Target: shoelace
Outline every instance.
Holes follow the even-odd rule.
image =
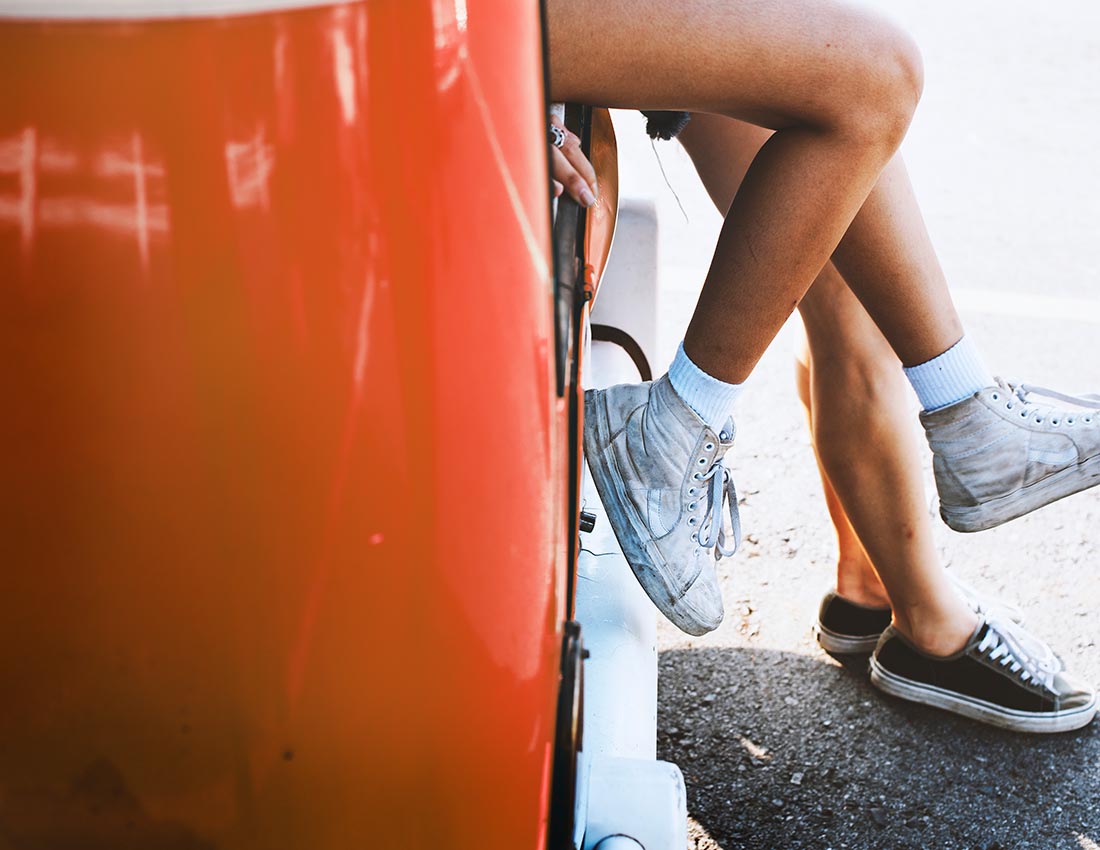
[[[1022,681],[1033,681],[1049,689],[1053,687],[1053,679],[1061,667],[1060,661],[1049,646],[1009,621],[987,618],[988,628],[978,647],[979,652],[988,652],[988,657],[1020,677]]]
[[[722,459],[718,459],[707,472],[699,477],[703,480],[710,480],[709,501],[708,508],[709,516],[704,524],[706,528],[706,538],[701,531],[699,537],[699,547],[706,549],[716,546],[717,558],[733,556],[741,544],[741,528],[737,507],[738,499],[732,478]],[[727,548],[722,510],[724,501],[728,503],[728,509],[733,537],[733,548]]]
[[[1021,417],[1030,417],[1033,413],[1039,421],[1049,417],[1053,424],[1059,424],[1059,416],[1065,416],[1068,425],[1074,424],[1075,420],[1072,411],[1066,411],[1035,403],[1031,397],[1040,397],[1094,411],[1100,411],[1100,394],[1071,395],[1040,386],[1022,383],[1013,383],[997,376],[996,382],[1010,397],[1024,405],[1020,412]],[[1085,412],[1082,418],[1087,425],[1099,421]],[[1013,406],[1014,402],[1010,400],[1009,407]]]

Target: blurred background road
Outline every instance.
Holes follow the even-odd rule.
[[[659,756],[680,763],[687,779],[693,848],[937,848],[999,850],[1100,850],[1100,720],[1080,732],[1048,737],[1025,737],[887,698],[871,688],[861,666],[843,667],[818,649],[809,631],[820,597],[832,582],[835,546],[793,381],[793,357],[799,336],[796,319],[783,331],[761,364],[739,406],[738,439],[732,458],[746,536],[742,552],[722,565],[727,620],[714,635],[694,640],[662,624]],[[1100,390],[1100,4],[1078,0],[1042,4],[985,0],[951,3],[877,2],[903,22],[922,45],[926,67],[926,92],[904,150],[927,220],[970,333],[996,373],[1070,391]],[[1100,494],[1094,490],[1002,528],[972,536],[955,535],[936,521],[943,562],[964,580],[1025,607],[1029,627],[1052,643],[1072,670],[1100,684]],[[624,195],[654,197],[660,214],[660,364],[665,369],[691,313],[721,222],[676,143],[649,144],[640,115],[618,114]]]

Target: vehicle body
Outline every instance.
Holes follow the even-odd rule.
[[[150,848],[546,847],[584,830],[550,824],[552,814],[573,806],[577,782],[551,798],[579,731],[580,646],[570,622],[579,485],[579,382],[559,380],[555,354],[565,343],[556,325],[539,7],[502,0],[316,2],[312,0],[0,0],[0,307],[4,546],[0,608],[0,846]],[[573,364],[586,304],[571,307]],[[589,250],[606,257],[613,219],[600,238]]]

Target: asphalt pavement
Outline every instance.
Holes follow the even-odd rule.
[[[843,665],[819,650],[809,631],[820,597],[830,585],[836,551],[803,419],[794,391],[792,361],[799,334],[796,320],[781,333],[755,374],[738,410],[738,439],[731,457],[746,536],[742,552],[722,566],[726,621],[716,633],[697,640],[661,625],[659,756],[680,764],[687,780],[692,848],[712,850],[743,848],[983,848],[987,850],[1100,850],[1100,720],[1078,732],[1053,736],[1022,736],[886,697],[870,687],[864,664]],[[1100,390],[1100,35],[1100,5],[1082,0],[1041,4],[979,0],[950,4],[907,1],[876,4],[899,17],[921,44],[926,66],[926,92],[904,150],[922,207],[967,326],[996,373],[1070,391]],[[1029,628],[1052,644],[1072,671],[1100,685],[1100,491],[1076,496],[1002,528],[975,535],[956,535],[934,520],[943,564],[969,583],[1023,606]],[[692,310],[720,222],[677,144],[657,146],[669,186],[635,115],[618,116],[624,195],[651,196],[658,201],[661,229],[660,370],[671,358]]]

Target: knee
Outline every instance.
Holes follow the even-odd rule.
[[[868,144],[888,150],[892,154],[904,137],[922,94],[924,78],[922,57],[916,43],[906,32],[887,22],[866,22],[855,36],[854,49],[849,53],[851,94],[840,121],[842,129]]]

